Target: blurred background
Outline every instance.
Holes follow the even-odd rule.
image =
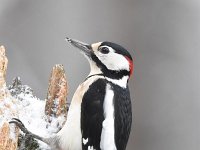
[[[7,76],[7,83],[9,84],[15,76],[20,76],[23,83],[32,87],[38,97],[45,99],[47,91],[49,75],[53,66],[58,63],[64,65],[69,83],[70,89],[69,99],[70,99],[80,82],[82,82],[89,72],[89,66],[87,60],[73,47],[63,39],[67,36],[89,43],[106,40],[115,42],[127,48],[134,57],[135,69],[134,75],[129,83],[131,90],[134,118],[133,128],[127,150],[200,150],[200,39],[200,1],[196,0],[118,0],[100,0],[102,1],[76,0],[72,1],[62,0],[57,1],[53,0],[0,0],[0,44],[3,44],[7,49],[7,54],[9,61]]]

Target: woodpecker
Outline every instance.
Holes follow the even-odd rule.
[[[100,42],[92,44],[87,44],[67,37],[66,40],[81,51],[89,62],[91,71],[84,81],[84,82],[79,85],[72,99],[68,113],[67,120],[63,128],[54,136],[46,138],[36,135],[26,129],[21,121],[15,118],[11,123],[15,123],[26,133],[32,134],[36,138],[48,144],[52,149],[63,150],[125,150],[130,134],[132,122],[132,114],[130,93],[129,91],[128,82],[133,72],[134,67],[133,60],[130,54],[126,49],[119,45],[111,42]]]

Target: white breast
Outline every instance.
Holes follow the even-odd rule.
[[[113,103],[114,93],[109,84],[107,84],[106,91],[106,93],[103,106],[104,110],[104,114],[105,120],[103,121],[101,137],[101,141],[100,146],[102,150],[116,150],[115,140],[114,135],[114,105]]]

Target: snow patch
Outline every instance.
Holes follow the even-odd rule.
[[[45,100],[42,100],[33,95],[33,91],[30,87],[26,85],[22,85],[20,78],[16,78],[12,84],[3,90],[8,90],[9,96],[8,96],[2,101],[0,101],[0,110],[4,109],[3,113],[0,112],[0,127],[2,126],[4,121],[9,121],[18,114],[18,118],[22,121],[29,131],[30,131],[35,134],[37,134],[43,137],[49,137],[49,136],[57,133],[59,128],[63,124],[65,120],[64,116],[61,116],[57,118],[52,117],[51,119],[51,123],[48,122],[46,117],[45,114],[45,104],[46,104]],[[39,145],[40,145],[40,149],[44,150],[48,150],[49,148],[47,145],[42,142],[38,141]],[[12,139],[15,139],[14,124],[10,125],[11,129],[11,133],[10,135]],[[9,108],[12,107],[11,111],[12,110],[18,110],[18,112],[11,112]]]

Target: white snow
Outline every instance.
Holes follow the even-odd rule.
[[[58,126],[62,125],[65,120],[63,116],[56,118],[51,117],[51,123],[48,122],[44,112],[45,108],[45,100],[41,100],[33,95],[32,91],[27,91],[31,88],[25,85],[20,85],[24,88],[21,92],[18,88],[16,93],[16,89],[9,89],[13,96],[6,97],[3,101],[0,101],[0,110],[4,107],[5,109],[5,105],[12,106],[14,110],[18,110],[17,115],[18,113],[18,119],[20,119],[24,124],[27,129],[33,133],[43,137],[48,137],[58,132]],[[15,115],[12,114],[9,109],[6,109],[3,113],[3,115],[0,115],[0,127],[2,126],[3,122],[8,121],[10,121]],[[39,141],[40,148],[44,150],[45,150],[49,149],[47,145],[44,143]],[[15,135],[13,132],[13,125],[11,125],[11,137],[14,137]],[[15,105],[13,105],[13,100],[14,102]],[[14,93],[15,95],[12,94]]]
[[[15,99],[11,98],[13,97],[8,97],[3,100],[5,101],[0,101],[0,111],[1,109],[0,115],[1,113],[0,118],[0,128],[2,127],[3,123],[8,122],[16,113],[16,106],[12,104],[16,102]],[[15,133],[14,126],[10,126],[10,139],[14,140],[16,139],[15,136],[16,136]],[[14,111],[10,111],[11,108]]]

